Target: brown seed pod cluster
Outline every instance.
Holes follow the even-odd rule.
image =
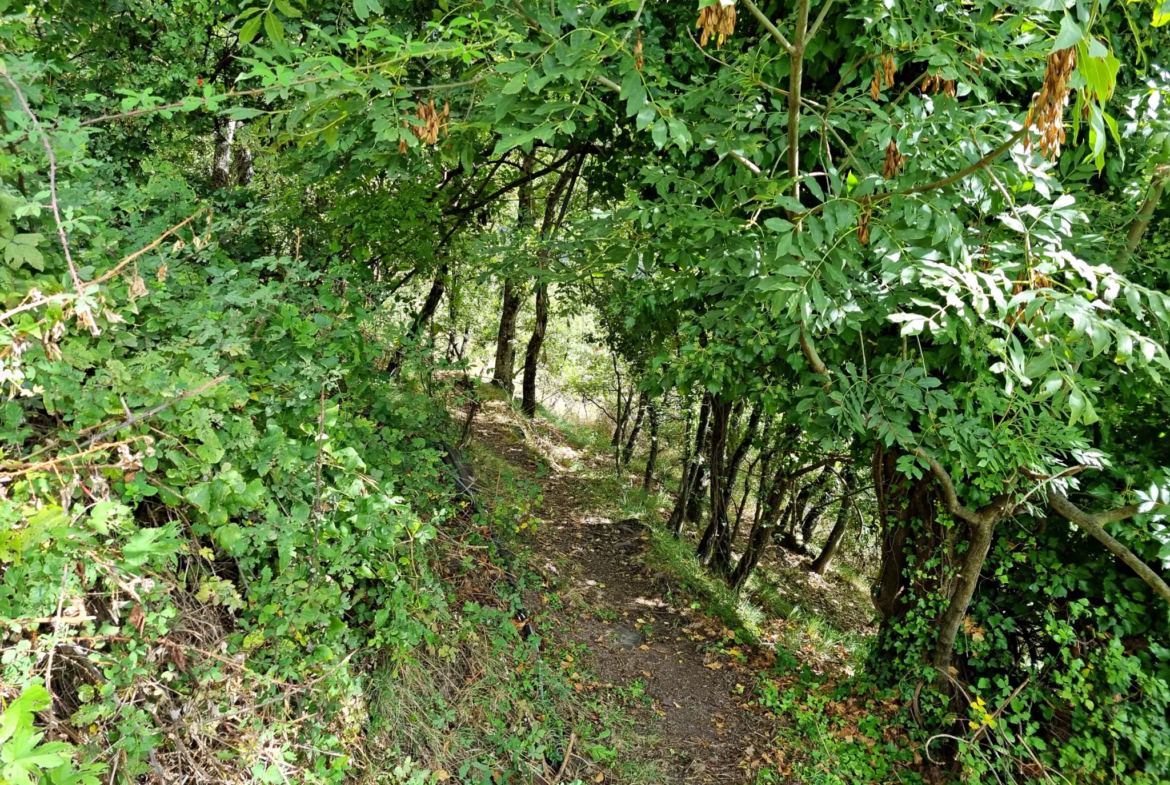
[[[428,104],[418,103],[416,114],[417,119],[422,121],[423,125],[411,125],[410,131],[421,142],[433,145],[437,144],[438,137],[440,130],[447,136],[450,112],[449,103],[445,103],[442,112],[437,111],[433,98]]]
[[[956,87],[955,80],[947,79],[942,76],[942,69],[940,68],[933,74],[928,74],[926,78],[923,82],[921,90],[924,94],[929,92],[935,95],[941,93],[953,98],[956,97]]]
[[[900,153],[895,140],[892,137],[886,149],[882,172],[883,177],[887,180],[893,179],[897,175],[905,161],[906,157]]]
[[[1060,148],[1066,139],[1062,114],[1070,92],[1068,83],[1076,64],[1076,51],[1074,46],[1053,53],[1048,57],[1043,86],[1029,110],[1025,125],[1035,129],[1039,136],[1039,146],[1043,155],[1054,161],[1059,155]],[[1028,138],[1025,143],[1025,149],[1030,149],[1032,139]]]
[[[896,73],[896,65],[893,56],[888,54],[884,54],[879,57],[878,63],[875,67],[874,75],[870,87],[870,92],[871,98],[875,101],[879,100],[880,93],[883,88],[887,89],[893,86]]]
[[[640,72],[643,68],[644,63],[643,52],[643,46],[641,32],[639,29],[637,40],[633,51],[634,57],[634,69]]]
[[[863,208],[858,222],[857,237],[858,241],[863,245],[868,245],[870,237],[870,223],[872,212],[872,207],[867,203]]]
[[[733,34],[735,29],[736,16],[734,0],[719,0],[714,4],[701,8],[696,27],[701,29],[700,45],[704,47],[713,34],[716,38],[717,46],[721,48],[729,36]]]

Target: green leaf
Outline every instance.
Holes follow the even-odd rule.
[[[668,137],[668,132],[666,123],[664,119],[660,118],[654,123],[651,132],[653,141],[656,147],[660,149],[665,145]]]
[[[273,42],[283,46],[285,43],[285,36],[283,26],[276,14],[269,12],[263,16],[265,31],[269,39]]]
[[[790,264],[782,266],[774,271],[776,274],[788,277],[809,277],[810,273],[804,268],[797,265]]]
[[[282,13],[291,18],[298,18],[302,16],[301,12],[290,4],[289,0],[274,0],[275,5]]]
[[[1164,0],[1160,6],[1154,9],[1151,23],[1153,27],[1160,27],[1170,22],[1170,0]]]
[[[178,551],[182,543],[175,535],[175,523],[163,527],[143,529],[131,536],[123,547],[123,555],[125,562],[132,566],[140,566],[150,559],[156,557],[165,557]]]
[[[637,114],[636,123],[636,130],[641,131],[650,126],[654,121],[656,114],[654,106],[648,104],[643,107],[641,111]]]
[[[1060,30],[1052,47],[1052,52],[1059,51],[1073,46],[1080,42],[1083,38],[1084,34],[1080,26],[1066,13],[1062,19]]]
[[[262,17],[258,15],[250,19],[242,26],[239,37],[241,44],[249,44],[256,36],[262,23]]]
[[[368,18],[370,12],[370,8],[366,0],[354,0],[354,7],[355,13],[359,19],[359,20],[364,21]]]
[[[687,152],[692,142],[691,136],[684,123],[676,119],[669,119],[668,124],[671,138],[679,147],[684,153]]]

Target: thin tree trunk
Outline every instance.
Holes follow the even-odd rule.
[[[215,126],[215,146],[213,157],[211,176],[212,187],[217,190],[230,186],[232,181],[232,147],[236,130],[239,122],[235,120],[218,120]]]
[[[844,478],[843,496],[840,501],[840,510],[825,545],[811,567],[811,571],[820,575],[824,575],[833,559],[846,532],[849,524],[852,507],[852,499],[851,492],[852,478],[847,469]]]
[[[505,391],[511,396],[514,390],[514,361],[515,353],[514,342],[518,315],[523,301],[524,294],[522,285],[513,278],[505,278],[499,328],[497,334],[495,361],[491,383]]]
[[[514,390],[515,333],[518,314],[521,308],[525,291],[524,283],[512,275],[505,278],[499,325],[496,342],[495,361],[491,383],[507,392],[511,396]],[[534,181],[527,181],[519,186],[517,209],[517,246],[522,245],[525,234],[534,220],[535,208]],[[522,155],[521,170],[525,176],[531,176],[535,167],[535,156],[529,152]]]
[[[246,145],[241,143],[234,151],[232,164],[236,185],[241,187],[245,187],[249,186],[253,179],[255,173],[254,166],[254,157],[252,152]]]
[[[700,560],[705,563],[711,559],[714,547],[721,534],[720,527],[726,524],[724,483],[726,479],[726,468],[725,455],[729,424],[732,407],[732,403],[715,400],[712,404],[712,433],[709,457],[710,475],[710,508],[708,526],[699,544],[697,552]],[[714,566],[717,572],[722,565],[715,563]]]
[[[650,445],[643,480],[643,493],[649,493],[653,482],[653,477],[657,459],[659,446],[659,427],[658,410],[653,400],[649,400],[647,405],[650,433]]]
[[[537,286],[535,310],[536,309],[534,329],[527,346],[522,384],[522,413],[531,418],[535,416],[537,407],[536,388],[536,374],[540,351],[546,334],[548,318],[548,283],[542,280]]]
[[[1167,180],[1170,176],[1170,164],[1162,164],[1155,167],[1154,172],[1147,195],[1130,225],[1125,245],[1115,261],[1114,266],[1120,269],[1126,266],[1130,257],[1138,248],[1164,192]]]
[[[940,673],[948,675],[952,661],[954,644],[958,630],[965,616],[977,584],[979,576],[989,550],[995,525],[995,520],[986,520],[978,523],[971,523],[968,545],[959,577],[953,590],[946,610],[939,624],[939,635],[937,640],[932,665]]]
[[[669,527],[676,537],[680,535],[690,507],[690,497],[698,480],[698,471],[701,465],[701,459],[702,449],[708,426],[710,410],[710,396],[705,394],[702,399],[693,450],[681,478],[679,493],[675,508],[668,523]]]
[[[757,518],[749,535],[749,543],[730,578],[730,583],[737,592],[743,587],[761,559],[771,538],[772,531],[776,525],[781,513],[783,503],[791,488],[791,483],[787,478],[782,466],[774,476],[766,494],[761,515]]]
[[[634,422],[627,437],[625,447],[622,454],[622,463],[628,466],[633,454],[634,448],[642,427],[648,401],[648,395],[643,391],[639,396],[639,402],[637,411]]]
[[[750,492],[752,476],[756,466],[760,459],[759,455],[749,464],[745,478],[745,482],[743,490],[736,513],[736,520],[730,536],[730,541],[733,547],[738,538],[741,528],[748,497]]]
[[[522,412],[529,417],[535,417],[537,406],[536,379],[540,354],[547,331],[549,300],[548,282],[543,276],[537,285],[534,329],[527,346],[522,383]],[[548,197],[540,233],[541,247],[538,252],[542,274],[546,271],[550,254],[549,250],[543,246],[554,238],[556,231],[566,214],[576,180],[583,165],[585,155],[581,154],[571,171],[567,169],[562,172]]]

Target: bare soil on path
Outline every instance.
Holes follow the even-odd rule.
[[[615,690],[614,698],[634,696],[632,711],[645,747],[633,753],[667,775],[666,783],[753,783],[752,762],[773,736],[776,721],[748,704],[757,671],[772,663],[771,653],[736,644],[722,624],[672,599],[669,581],[647,569],[642,562],[650,534],[637,520],[613,520],[597,501],[597,476],[605,467],[589,467],[590,455],[576,455],[567,446],[533,445],[540,438],[529,428],[521,428],[511,410],[501,401],[489,401],[475,423],[474,432],[481,445],[510,464],[518,476],[541,483],[544,498],[537,512],[543,521],[530,541],[530,565],[542,573],[561,606],[544,613],[538,632],[561,646],[577,645],[587,653],[579,664],[590,674],[593,690]]]

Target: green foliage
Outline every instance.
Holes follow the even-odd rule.
[[[105,767],[101,764],[89,764],[75,771],[70,764],[73,754],[73,746],[60,742],[43,742],[44,733],[35,730],[33,722],[34,714],[49,707],[50,699],[48,691],[40,683],[32,683],[5,707],[0,717],[0,779],[14,785],[31,785],[35,783],[51,783],[55,785],[96,785]]]

